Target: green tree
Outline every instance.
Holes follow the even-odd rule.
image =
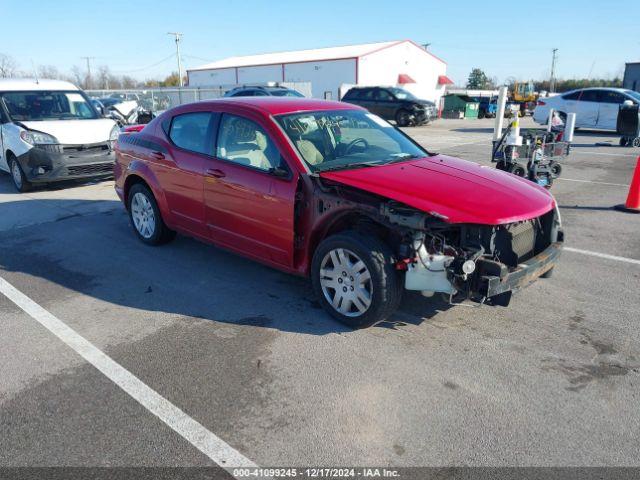
[[[467,84],[467,88],[472,89],[485,89],[491,87],[491,82],[485,72],[479,68],[473,68],[468,78]]]

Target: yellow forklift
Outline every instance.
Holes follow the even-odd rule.
[[[534,86],[532,81],[526,82],[521,82],[515,81],[510,87],[508,94],[511,101],[517,103],[520,108],[519,116],[524,116],[532,113],[539,95],[534,91]]]

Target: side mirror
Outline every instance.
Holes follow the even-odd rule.
[[[269,170],[269,174],[279,178],[288,178],[289,176],[289,170],[281,164],[282,165],[276,166],[278,167],[273,167]]]

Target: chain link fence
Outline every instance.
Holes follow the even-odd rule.
[[[135,89],[101,90],[85,90],[88,96],[97,99],[104,98],[119,98],[125,101],[133,100],[146,110],[157,113],[179,105],[223,97],[226,92],[232,89],[244,85],[226,85],[214,87],[185,87],[179,88],[175,87],[161,88]],[[294,89],[301,93],[306,97],[311,97],[311,82],[281,82],[276,85]]]

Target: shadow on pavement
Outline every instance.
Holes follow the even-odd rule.
[[[143,245],[131,231],[126,213],[117,201],[98,201],[84,200],[83,214],[0,233],[0,269],[42,279],[49,283],[34,282],[34,289],[24,293],[34,294],[37,302],[56,302],[73,291],[115,305],[151,312],[158,312],[237,325],[271,328],[283,331],[317,335],[351,331],[327,315],[315,298],[308,280],[283,273],[224,250],[180,235],[172,243],[156,248]],[[449,307],[441,302],[409,293],[400,312],[383,326],[418,323]],[[66,203],[77,205],[77,200],[49,200],[39,200],[40,205],[66,209]],[[2,203],[2,209],[11,209],[30,200]],[[92,212],[92,205],[100,209]]]

